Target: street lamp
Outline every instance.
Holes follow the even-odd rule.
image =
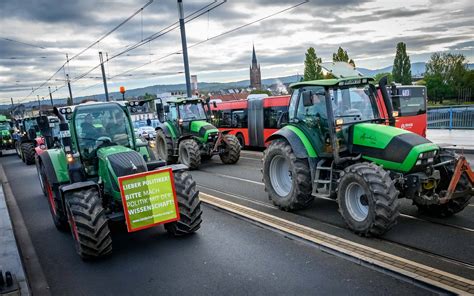
[[[124,96],[126,91],[124,86],[120,86],[120,93],[122,93],[122,99],[125,100],[125,97]]]

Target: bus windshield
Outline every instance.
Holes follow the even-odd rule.
[[[330,89],[329,92],[333,104],[334,116],[336,118],[344,118],[344,122],[365,121],[378,118],[378,113],[373,94],[368,85],[364,85],[362,86],[354,86],[342,88]]]
[[[206,113],[201,103],[188,103],[186,104],[178,105],[180,117],[183,121],[200,120],[207,120]]]
[[[395,111],[398,111],[400,116],[409,116],[418,115],[426,113],[426,93],[424,87],[397,87],[398,96],[392,96],[393,107]]]

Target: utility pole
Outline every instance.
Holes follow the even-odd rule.
[[[51,105],[53,108],[54,106],[52,95],[50,86],[48,86],[49,93]]]
[[[102,52],[99,52],[99,56],[100,60],[101,68],[103,79],[104,89],[105,91],[106,101],[109,101],[109,96],[108,91],[106,78],[104,65],[103,60]]]
[[[179,20],[181,35],[182,45],[183,59],[185,71],[186,87],[187,93],[187,97],[191,98],[192,97],[191,86],[190,74],[188,57],[187,46],[184,17],[183,6],[182,0],[177,0],[178,4],[179,16]]]
[[[14,106],[13,99],[11,96],[11,116],[13,119],[13,114]]]
[[[68,100],[67,105],[71,105],[73,104],[73,100],[71,87],[70,83],[69,74],[66,74],[67,83],[70,97],[70,103]]]
[[[41,116],[41,104],[39,95],[37,95],[38,105],[39,116],[40,114]]]

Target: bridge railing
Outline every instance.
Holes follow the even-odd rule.
[[[428,128],[433,129],[474,129],[474,106],[451,106],[447,107],[429,107],[427,112],[428,122]]]

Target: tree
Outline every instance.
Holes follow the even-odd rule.
[[[410,59],[406,52],[406,44],[402,42],[398,42],[396,49],[396,53],[393,66],[392,75],[395,82],[400,83],[404,85],[408,85],[412,83],[411,76],[411,64]]]
[[[252,94],[267,94],[268,96],[272,96],[272,95],[271,91],[267,90],[253,90],[249,93]]]
[[[388,82],[386,83],[391,84],[393,81],[393,77],[391,73],[385,72],[383,73],[379,73],[374,76],[375,83],[378,83],[382,77],[387,76],[387,78]]]
[[[315,50],[313,47],[309,47],[305,56],[306,56],[304,64],[305,64],[304,75],[304,81],[323,79],[323,75],[321,65],[322,61],[320,57],[319,59],[316,54]]]
[[[349,57],[347,53],[347,51],[343,50],[342,47],[339,47],[336,53],[333,53],[333,61],[336,62],[340,61],[344,62],[348,62],[350,64],[354,67],[355,67],[355,62],[351,59]]]
[[[443,103],[443,99],[448,98],[457,98],[460,91],[465,88],[469,88],[470,81],[466,81],[466,76],[468,73],[466,66],[466,58],[461,54],[456,54],[446,53],[442,54],[438,53],[434,53],[426,65],[425,72],[425,79],[428,92],[428,97],[436,103],[439,98],[441,104]]]

